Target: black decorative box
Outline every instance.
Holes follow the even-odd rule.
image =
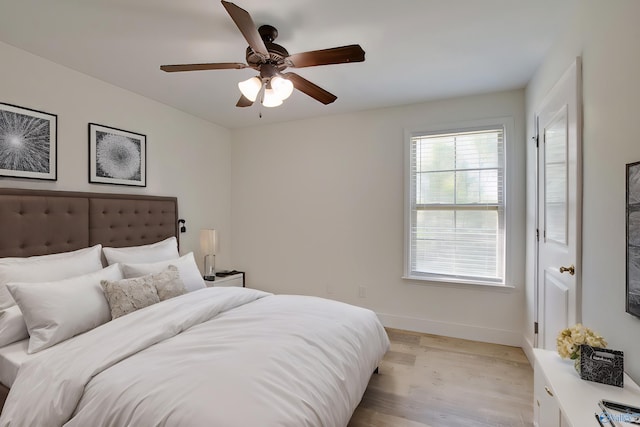
[[[580,375],[583,380],[591,381],[619,387],[623,387],[624,369],[624,359],[623,352],[609,349],[594,347],[584,344],[580,346]]]

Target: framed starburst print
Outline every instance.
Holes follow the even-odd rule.
[[[97,124],[89,123],[89,183],[99,183],[146,187],[146,136],[141,134]]]
[[[57,115],[0,102],[0,176],[48,180],[57,181]]]

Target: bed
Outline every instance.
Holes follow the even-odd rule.
[[[135,311],[29,353],[38,334],[0,347],[0,397],[6,396],[0,426],[48,425],[53,426],[141,426],[299,426],[345,427],[390,343],[373,311],[317,297],[271,294],[250,288],[197,288]],[[153,246],[177,236],[177,199],[170,197],[0,189],[0,257],[25,257],[86,250],[97,245],[114,248]],[[113,265],[100,271],[115,271]]]

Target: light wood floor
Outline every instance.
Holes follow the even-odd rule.
[[[403,331],[387,329],[392,346],[379,367],[379,374],[373,375],[362,401],[352,417],[348,427],[421,427],[532,426],[533,412],[533,372],[523,351],[519,348]]]

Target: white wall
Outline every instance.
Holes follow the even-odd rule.
[[[421,129],[440,124],[512,115],[515,123],[516,168],[523,172],[512,184],[517,189],[514,207],[514,231],[520,243],[524,238],[524,91],[512,91],[500,93],[270,125],[232,131],[232,246],[234,265],[246,271],[249,285],[269,291],[324,296],[372,308],[380,315],[386,325],[479,340],[520,345],[524,296],[524,246],[520,244],[513,254],[516,289],[499,291],[466,286],[418,284],[403,280],[403,165],[404,129]],[[366,298],[358,297],[358,286],[366,286]]]
[[[610,348],[625,350],[625,368],[635,380],[640,380],[640,319],[625,314],[625,163],[640,161],[640,143],[638,139],[638,125],[640,114],[640,52],[638,45],[640,30],[637,19],[640,14],[640,3],[636,0],[582,0],[575,22],[569,24],[567,33],[554,47],[528,86],[526,94],[527,118],[531,119],[536,108],[553,84],[569,66],[576,56],[581,55],[583,60],[583,95],[584,99],[583,160],[584,179],[583,224],[583,323],[599,332],[607,339]],[[527,282],[527,326],[531,324],[533,313],[533,283]],[[531,342],[533,334],[531,328],[526,328],[526,339]],[[529,119],[527,135],[533,135],[532,123]],[[528,218],[533,213],[528,207]],[[529,155],[528,166],[533,165]],[[530,169],[528,183],[532,182]]]
[[[187,233],[180,235],[182,253],[198,249],[198,233],[200,228],[217,228],[220,232],[221,250],[217,260],[222,265],[230,265],[230,198],[230,132],[225,129],[167,106],[61,66],[0,42],[0,102],[58,114],[58,180],[54,182],[6,178],[0,178],[0,186],[8,187],[178,196],[179,216],[187,220]],[[92,184],[88,184],[88,122],[98,123],[147,135],[147,188],[142,188]]]

